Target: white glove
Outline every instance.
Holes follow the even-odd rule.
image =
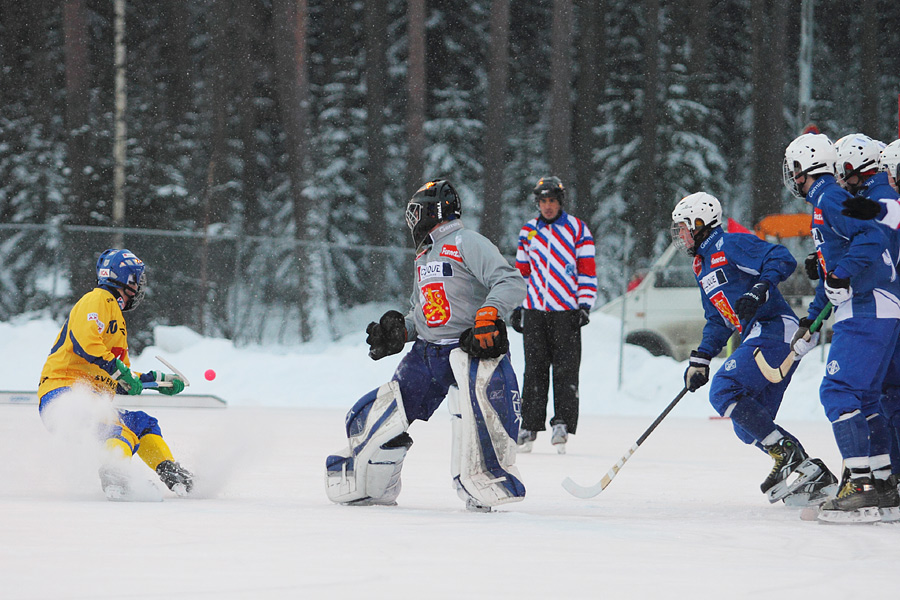
[[[824,287],[826,295],[829,301],[836,307],[851,299],[853,295],[853,290],[849,279],[839,279],[834,276],[833,272],[829,272],[825,278]]]
[[[791,348],[795,355],[795,360],[799,360],[810,351],[817,346],[819,338],[819,331],[810,333],[808,328],[812,325],[813,321],[805,317],[800,320],[799,327],[792,338],[791,343]]]

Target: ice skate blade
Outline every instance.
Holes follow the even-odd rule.
[[[466,509],[468,512],[481,513],[488,513],[492,512],[492,508],[489,506],[484,506],[477,503],[471,500],[467,500],[466,505]]]
[[[793,508],[800,508],[809,507],[816,508],[823,503],[829,497],[835,496],[838,490],[838,484],[836,483],[822,488],[815,492],[796,492],[787,496],[783,499],[785,506]]]
[[[881,521],[881,513],[877,507],[863,507],[853,511],[819,510],[817,520],[824,523],[850,524],[855,523],[872,523]]]
[[[565,455],[566,453],[566,445],[564,444],[558,444],[554,447],[556,447],[557,453],[561,455]]]
[[[822,473],[822,469],[815,463],[808,459],[802,463],[790,474],[788,478],[776,484],[765,492],[770,503],[774,503],[785,498]]]
[[[900,523],[900,507],[889,507],[887,508],[879,508],[880,513],[882,522],[893,523]]]

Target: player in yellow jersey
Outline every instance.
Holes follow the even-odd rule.
[[[97,287],[83,296],[73,307],[52,348],[42,371],[38,394],[40,399],[39,410],[45,425],[52,431],[65,425],[53,416],[58,412],[65,418],[72,417],[70,412],[59,411],[67,402],[76,403],[77,397],[72,388],[87,388],[94,393],[112,400],[114,394],[138,395],[147,385],[168,396],[184,391],[184,382],[178,376],[154,371],[140,373],[131,371],[124,314],[137,306],[143,297],[146,283],[145,264],[136,256],[126,249],[108,249],[100,255],[97,265]],[[143,411],[112,409],[108,417],[99,419],[99,440],[105,448],[105,459],[100,469],[101,486],[109,500],[129,500],[134,490],[125,468],[127,462],[135,453],[178,495],[187,495],[193,487],[193,475],[177,463],[162,436],[157,420]]]

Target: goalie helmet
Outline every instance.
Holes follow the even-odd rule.
[[[537,183],[533,191],[537,204],[543,198],[549,197],[556,198],[561,205],[565,198],[565,188],[560,178],[553,176],[548,176],[540,179]]]
[[[407,206],[406,213],[406,222],[411,232],[413,240],[417,248],[423,243],[432,229],[440,223],[460,217],[461,213],[460,197],[448,180],[439,179],[430,181],[425,184],[414,193]]]
[[[807,133],[798,137],[789,144],[785,151],[783,170],[784,184],[795,197],[802,198],[806,197],[795,179],[810,175],[836,175],[837,153],[834,146],[826,135],[820,134]]]
[[[878,171],[879,155],[885,144],[860,133],[855,133],[843,137],[836,141],[834,145],[837,156],[837,171],[846,184],[848,179],[855,176],[861,179],[864,175],[871,175]],[[856,187],[863,182],[859,180]]]
[[[707,192],[698,192],[685,197],[679,201],[672,213],[672,226],[671,233],[673,242],[690,256],[694,256],[699,246],[708,236],[713,229],[721,225],[722,219],[722,210],[719,200]]]
[[[900,138],[884,147],[880,154],[879,161],[879,169],[886,171],[896,181],[900,180],[898,169],[900,166]]]
[[[98,286],[123,290],[120,306],[124,312],[136,307],[143,299],[146,282],[145,265],[139,258],[127,249],[109,249],[100,254],[96,268]],[[127,290],[131,292],[130,297],[123,292]]]

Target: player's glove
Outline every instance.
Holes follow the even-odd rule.
[[[517,332],[521,334],[524,330],[524,308],[520,306],[515,308],[512,312],[510,316],[510,324],[513,329]]]
[[[178,394],[184,391],[185,387],[185,383],[181,378],[174,374],[169,374],[158,371],[151,371],[141,376],[142,382],[154,381],[160,383],[171,383],[171,386],[160,386],[156,388],[159,393],[170,396]]]
[[[769,283],[760,281],[738,299],[735,304],[735,310],[741,323],[751,320],[761,306],[766,302],[768,295]]]
[[[884,203],[860,196],[855,196],[844,200],[841,214],[855,219],[866,220],[879,219],[884,217],[887,212],[887,207]]]
[[[128,395],[137,395],[141,394],[143,387],[141,380],[132,373],[129,367],[124,364],[120,359],[116,359],[116,363],[117,370],[112,375],[112,379],[117,380],[119,387]]]
[[[476,358],[497,358],[507,353],[509,349],[508,335],[504,321],[498,318],[496,309],[492,307],[484,307],[476,313],[475,327],[465,330],[460,337],[460,348]]]
[[[579,312],[579,327],[582,327],[586,325],[590,322],[590,307],[587,305],[579,305],[578,314]]]
[[[819,263],[817,253],[813,252],[806,257],[804,264],[804,268],[807,275],[810,280],[818,280],[820,277],[818,267]]]
[[[369,355],[374,361],[400,352],[407,340],[407,334],[404,316],[397,311],[391,310],[382,315],[378,323],[371,321],[366,330],[367,335],[366,342],[370,347]]]
[[[826,275],[824,283],[825,292],[828,299],[834,306],[838,306],[843,303],[851,299],[853,295],[853,291],[849,278],[836,278],[832,270]]]
[[[799,327],[793,336],[790,345],[791,349],[795,354],[795,361],[801,358],[811,350],[818,344],[819,336],[819,331],[811,333],[809,330],[814,320],[807,317],[802,317],[799,322]]]
[[[691,352],[689,365],[684,374],[685,386],[691,393],[702,387],[709,381],[709,366],[711,358],[709,355],[695,350]]]

